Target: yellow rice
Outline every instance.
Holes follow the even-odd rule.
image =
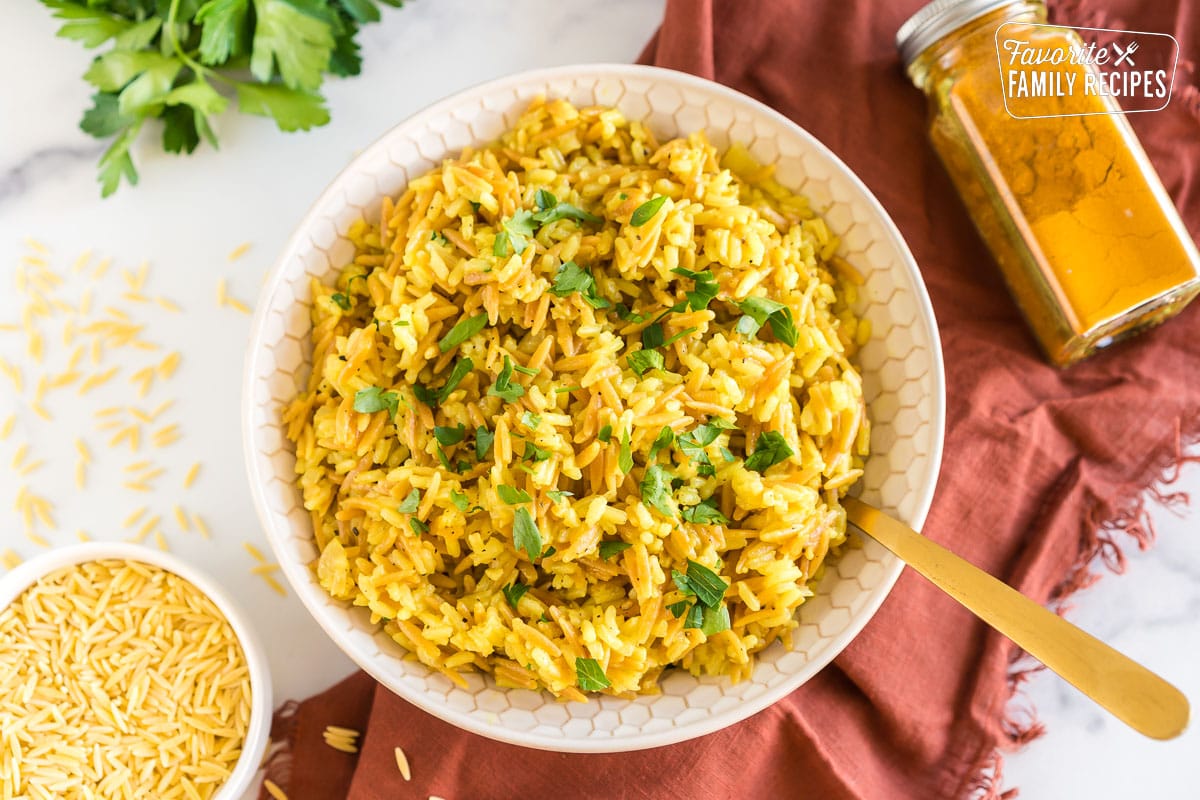
[[[583,700],[576,659],[595,659],[615,694],[651,691],[667,666],[740,679],[750,674],[753,653],[789,635],[826,555],[846,538],[840,498],[860,474],[870,439],[859,374],[849,359],[868,331],[851,313],[857,274],[833,261],[838,242],[804,200],[783,188],[739,146],[722,155],[698,132],[660,145],[643,125],[609,108],[578,108],[557,100],[535,102],[499,142],[446,161],[348,232],[357,252],[332,287],[313,282],[312,377],[283,415],[319,551],[318,580],[332,596],[363,607],[413,657],[461,682],[461,671],[486,670],[503,686],[547,689],[556,695]],[[673,575],[691,570],[689,561],[710,568],[730,585],[722,598],[731,625],[710,635],[688,623],[682,609],[697,601]],[[538,209],[538,189],[603,219],[544,223],[523,248],[495,243],[506,221]],[[796,344],[790,347],[764,324],[756,335],[736,328],[747,296],[784,303],[795,321]],[[659,347],[665,369],[633,370],[628,354],[643,348],[643,332],[659,318],[668,344]],[[567,261],[589,270],[595,285],[591,304],[581,291],[561,295],[550,291]],[[759,471],[745,463],[765,432],[782,437],[792,455]],[[675,269],[712,273],[720,292],[704,308],[677,307],[698,284]],[[717,419],[729,423],[695,460],[679,448],[677,438]],[[514,525],[521,510],[535,522],[545,553],[516,547]],[[417,398],[414,386],[436,391],[459,362],[472,360],[457,387],[430,404]],[[356,395],[363,390],[395,393],[396,411],[355,411]],[[438,344],[457,323],[486,314],[483,330],[444,351]],[[652,473],[672,479],[660,504],[649,503],[643,486]],[[508,359],[520,397],[494,396]],[[721,521],[689,521],[680,515],[706,501]],[[634,212],[656,196],[666,198],[644,224],[632,225]],[[442,447],[433,429],[454,432],[461,423],[466,436]],[[499,496],[501,486],[530,497],[511,506]],[[622,470],[622,440],[628,438],[633,466]],[[479,456],[477,428],[495,439]],[[513,603],[504,595],[519,584],[529,589]],[[677,441],[649,453],[661,435]]]

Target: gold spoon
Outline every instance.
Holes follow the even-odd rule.
[[[854,498],[843,499],[849,521],[996,630],[1000,632],[1126,724],[1148,737],[1163,741],[1182,734],[1189,720],[1189,704],[1184,694],[1164,679],[978,568],[876,508]]]

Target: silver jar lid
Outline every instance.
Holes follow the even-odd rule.
[[[906,67],[927,48],[949,33],[982,16],[1020,0],[934,0],[919,10],[901,25],[896,35],[896,44]]]

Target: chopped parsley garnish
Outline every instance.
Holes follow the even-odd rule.
[[[665,363],[663,354],[654,349],[642,349],[628,353],[627,362],[630,368],[640,377],[650,370],[657,369],[664,369]]]
[[[524,411],[521,416],[520,423],[532,430],[536,430],[541,422],[541,417],[529,411]]]
[[[751,297],[735,304],[745,314],[737,322],[735,328],[738,332],[748,336],[754,336],[764,323],[769,325],[777,340],[793,347],[797,344],[798,336],[791,309],[782,303],[767,298]]]
[[[665,347],[670,345],[682,338],[698,331],[699,327],[691,327],[678,332],[665,340],[661,345]]]
[[[433,430],[435,438],[440,445],[447,446],[458,444],[464,440],[466,433],[465,427],[461,422],[455,427],[451,427],[435,426]]]
[[[522,254],[529,244],[529,238],[535,234],[534,214],[528,210],[520,209],[512,216],[502,222],[502,230],[496,237],[493,248],[493,255],[500,257],[507,257],[509,246],[518,255]]]
[[[700,603],[708,607],[714,607],[723,600],[724,595],[730,584],[723,580],[720,575],[702,564],[693,560],[689,559],[687,572],[685,576],[676,570],[672,570],[672,578],[677,588],[686,595],[694,595]]]
[[[642,341],[644,349],[648,350],[652,350],[663,345],[664,341],[664,334],[662,324],[656,321],[645,328],[642,332]]]
[[[391,323],[395,327],[408,327],[412,324],[406,320],[395,320]]]
[[[623,303],[617,303],[614,309],[621,320],[635,323],[639,323],[645,321],[646,317],[641,314],[635,313],[627,306]]]
[[[688,628],[698,628],[708,637],[730,628],[730,621],[728,609],[723,602],[713,608],[696,603],[690,608],[684,627]]]
[[[670,427],[664,426],[656,437],[651,446],[647,459],[648,461],[652,461],[660,450],[669,447],[674,440],[674,432]]]
[[[633,461],[630,443],[630,431],[627,427],[622,433],[620,441],[619,461],[618,465],[623,473],[628,474],[632,469],[633,465]]]
[[[476,430],[475,437],[475,445],[477,458],[482,461],[490,450],[494,441],[495,434],[483,426],[479,426]]]
[[[536,462],[547,460],[550,455],[549,450],[540,447],[531,441],[526,441],[524,451],[521,457],[525,460]]]
[[[463,513],[468,512],[469,502],[468,495],[457,490],[451,490],[450,495],[451,500],[456,509]]]
[[[395,418],[399,405],[399,398],[395,392],[385,391],[378,387],[373,386],[356,391],[353,403],[354,411],[361,413],[374,413],[380,411],[387,410],[391,418]]]
[[[594,308],[599,309],[607,308],[612,305],[609,300],[597,294],[597,288],[594,278],[591,273],[578,266],[574,261],[568,261],[562,265],[556,274],[554,283],[550,290],[552,294],[561,297],[566,297],[574,293],[578,292],[585,301]]]
[[[698,272],[682,268],[676,268],[671,271],[679,275],[693,279],[695,283],[694,291],[687,292],[687,307],[694,311],[707,308],[710,301],[716,297],[719,291],[719,285],[713,273],[709,270]]]
[[[630,220],[630,225],[634,227],[640,227],[651,220],[663,206],[667,198],[661,195],[653,198],[637,207],[633,213]]]
[[[562,490],[551,490],[546,493],[554,502],[562,502],[565,498],[574,496],[573,492]]]
[[[746,457],[745,464],[746,468],[762,473],[772,466],[784,461],[795,453],[778,431],[765,431],[760,434],[756,442],[754,451]]]
[[[509,605],[515,610],[518,606],[520,600],[528,591],[530,587],[519,582],[517,582],[509,586],[503,587],[502,591]]]
[[[431,232],[430,240],[435,241],[444,246],[448,245],[449,241],[445,235],[438,231],[433,231],[435,232]]]
[[[512,382],[512,377],[514,366],[510,357],[505,355],[503,366],[494,384],[488,390],[488,395],[498,397],[509,402],[514,402],[525,394],[525,389],[522,385]]]
[[[604,443],[608,443],[611,441],[612,431],[612,426],[608,424],[601,427],[597,435],[598,440]]]
[[[443,353],[448,352],[477,334],[487,325],[488,317],[486,313],[482,313],[473,317],[458,322],[439,342],[439,350]]]
[[[535,202],[540,211],[534,215],[534,220],[542,226],[563,219],[571,219],[577,222],[589,222],[597,224],[603,222],[602,218],[589,213],[578,207],[568,203],[559,202],[555,196],[547,190],[539,189],[535,195]]]
[[[737,459],[727,446],[721,446],[720,451],[722,456],[726,462],[732,462]]]
[[[688,607],[688,601],[678,601],[667,606],[668,609],[676,619],[682,617]]]
[[[439,401],[439,392],[432,390],[420,385],[413,385],[412,388],[414,395],[418,401],[428,406],[433,407],[437,405]]]
[[[628,549],[632,546],[630,543],[622,541],[604,541],[599,544],[599,552],[600,558],[606,560],[615,555]]]
[[[517,505],[531,502],[531,498],[529,494],[524,491],[508,485],[498,485],[497,490],[498,494],[502,501],[509,505]]]
[[[729,520],[723,515],[717,507],[715,498],[710,497],[699,504],[681,509],[681,516],[683,520],[694,524],[709,525],[728,524]]]
[[[397,508],[400,513],[411,514],[416,512],[420,504],[421,494],[418,488],[413,488]]]
[[[577,657],[575,663],[578,687],[585,691],[599,691],[611,687],[611,682],[605,675],[598,662],[592,658]]]
[[[532,516],[527,508],[522,507],[515,510],[513,525],[513,539],[515,549],[519,550],[524,549],[532,562],[540,556],[542,549],[542,538]]]
[[[416,517],[409,517],[409,524],[414,534],[418,536],[429,531],[429,525]]]
[[[542,554],[542,558],[548,558],[552,556],[557,552],[557,548],[553,546],[549,546],[544,550]]]
[[[342,309],[347,311],[351,309],[352,304],[347,295],[342,293],[336,293],[331,296],[331,300]]]
[[[446,382],[437,393],[436,396],[438,402],[444,402],[464,378],[473,370],[474,366],[473,360],[467,357],[463,357],[456,362]]]
[[[435,448],[436,454],[442,467],[448,471],[454,472],[456,471],[454,467],[450,462],[441,445],[436,443]]]
[[[538,375],[540,370],[531,368],[515,363],[513,369],[517,372],[530,376],[534,376]]]
[[[582,386],[577,385],[575,386],[561,387],[554,389],[555,393],[568,393],[582,390]]]
[[[707,423],[698,426],[691,431],[678,436],[678,443],[681,450],[688,458],[698,464],[698,472],[703,475],[715,474],[708,455],[704,448],[713,443],[719,436],[721,431],[735,428],[733,424],[719,418],[714,418]]]
[[[672,495],[671,484],[671,473],[664,467],[660,465],[651,465],[646,468],[640,487],[642,500],[667,517],[676,517],[677,509]]]

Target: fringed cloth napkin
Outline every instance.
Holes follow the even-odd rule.
[[[1139,498],[1179,463],[1179,446],[1200,435],[1200,302],[1166,325],[1063,372],[1042,361],[988,254],[926,139],[925,98],[904,76],[892,43],[896,29],[920,3],[846,2],[842,0],[669,0],[664,23],[644,52],[642,61],[694,73],[734,87],[778,109],[824,142],[866,182],[895,220],[921,266],[940,325],[949,384],[945,454],[935,501],[923,532],[1036,600],[1056,604],[1091,580],[1096,559],[1120,572],[1122,533],[1143,548],[1153,539]],[[875,618],[835,662],[794,694],[745,722],[705,738],[657,750],[613,755],[561,755],[503,745],[457,730],[400,700],[362,674],[281,713],[276,733],[286,747],[269,772],[292,800],[399,798],[602,798],[801,797],[837,800],[1001,797],[999,748],[1021,744],[1040,732],[1032,712],[1010,701],[1023,673],[1015,648],[915,574],[906,572]],[[1060,23],[1175,33],[1182,49],[1174,101],[1162,112],[1135,115],[1131,120],[1194,237],[1200,229],[1200,96],[1190,85],[1200,50],[1200,20],[1196,2],[1113,2],[1105,15],[1079,5],[1054,10]],[[358,756],[332,751],[321,738],[326,724],[364,731]],[[394,759],[399,744],[413,771],[405,782]]]

